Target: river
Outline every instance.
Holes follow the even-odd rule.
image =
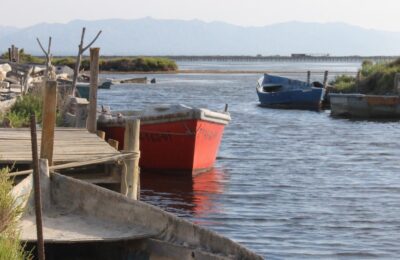
[[[257,79],[262,75],[252,74],[159,74],[146,76],[157,78],[157,84],[112,86],[111,90],[99,90],[99,104],[109,105],[115,110],[139,109],[149,105],[163,103],[181,103],[221,110],[227,102],[233,120],[226,128],[214,171],[192,178],[163,177],[142,173],[142,200],[161,207],[166,210],[227,236],[269,259],[330,258],[386,258],[396,258],[400,253],[400,134],[398,122],[355,121],[331,118],[329,111],[319,112],[268,109],[259,107],[255,88]],[[204,63],[179,63],[181,69],[300,70],[356,71],[360,64],[307,64],[291,63],[277,64],[255,63]],[[105,77],[134,77],[138,75],[101,75]],[[293,75],[304,79],[305,75]]]

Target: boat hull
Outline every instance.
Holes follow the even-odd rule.
[[[317,110],[321,110],[321,103],[323,99],[324,95],[324,88],[313,88],[309,90],[297,90],[278,92],[266,93],[268,92],[263,92],[257,89],[257,93],[260,101],[260,106],[274,108],[294,109]]]
[[[203,120],[190,119],[150,124],[141,124],[140,147],[141,152],[140,167],[148,171],[158,172],[189,173],[194,175],[209,170],[213,167],[221,141],[225,125]],[[119,141],[119,149],[123,149],[125,127],[121,126],[113,126],[101,125],[98,130],[105,131],[107,139],[111,138]]]
[[[357,94],[330,94],[331,110],[331,115],[337,117],[369,118],[373,118],[388,119],[394,118],[396,119],[400,118],[400,97],[396,96],[369,95]]]

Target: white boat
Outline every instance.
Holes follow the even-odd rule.
[[[139,259],[261,259],[263,258],[235,242],[214,232],[179,218],[156,207],[139,201],[132,200],[121,194],[69,177],[52,172],[51,176],[41,175],[41,187],[43,206],[43,217],[44,237],[47,255],[46,259],[66,259],[70,258],[79,259],[84,253],[85,259],[109,259],[110,255],[114,259],[134,259],[138,256],[145,257]],[[34,201],[32,193],[33,179],[31,175],[13,188],[13,194],[18,203],[26,205],[21,221],[21,240],[33,245],[36,240],[36,229],[34,211]],[[56,246],[57,250],[52,250],[52,246]]]

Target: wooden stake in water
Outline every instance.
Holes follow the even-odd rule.
[[[325,71],[324,74],[324,78],[323,85],[326,90],[328,83],[328,71]]]
[[[36,125],[36,119],[34,114],[32,114],[30,120],[31,137],[32,151],[33,173],[34,190],[35,210],[36,219],[37,233],[37,248],[38,256],[39,260],[45,260],[44,241],[43,235],[42,214],[42,205],[40,189],[40,175],[39,171],[38,150],[37,140]]]
[[[126,122],[124,140],[124,151],[134,154],[132,156],[124,160],[126,167],[121,179],[121,193],[126,195],[130,198],[137,200],[138,198],[138,194],[140,191],[139,185],[140,185],[139,161],[140,155],[139,137],[140,135],[140,119],[134,119],[136,120]]]

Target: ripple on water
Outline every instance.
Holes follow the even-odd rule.
[[[111,105],[114,110],[139,109],[144,106],[159,103],[182,103],[203,106],[220,110],[228,102],[233,122],[226,128],[215,171],[190,179],[169,178],[156,183],[151,175],[142,174],[142,196],[143,200],[219,232],[271,259],[294,258],[396,258],[400,253],[400,165],[400,134],[398,122],[365,122],[330,118],[328,111],[320,113],[305,111],[271,110],[258,107],[254,85],[259,75],[184,75],[147,75],[158,79],[156,85],[139,85],[113,86],[111,90],[99,90],[99,104]]]

